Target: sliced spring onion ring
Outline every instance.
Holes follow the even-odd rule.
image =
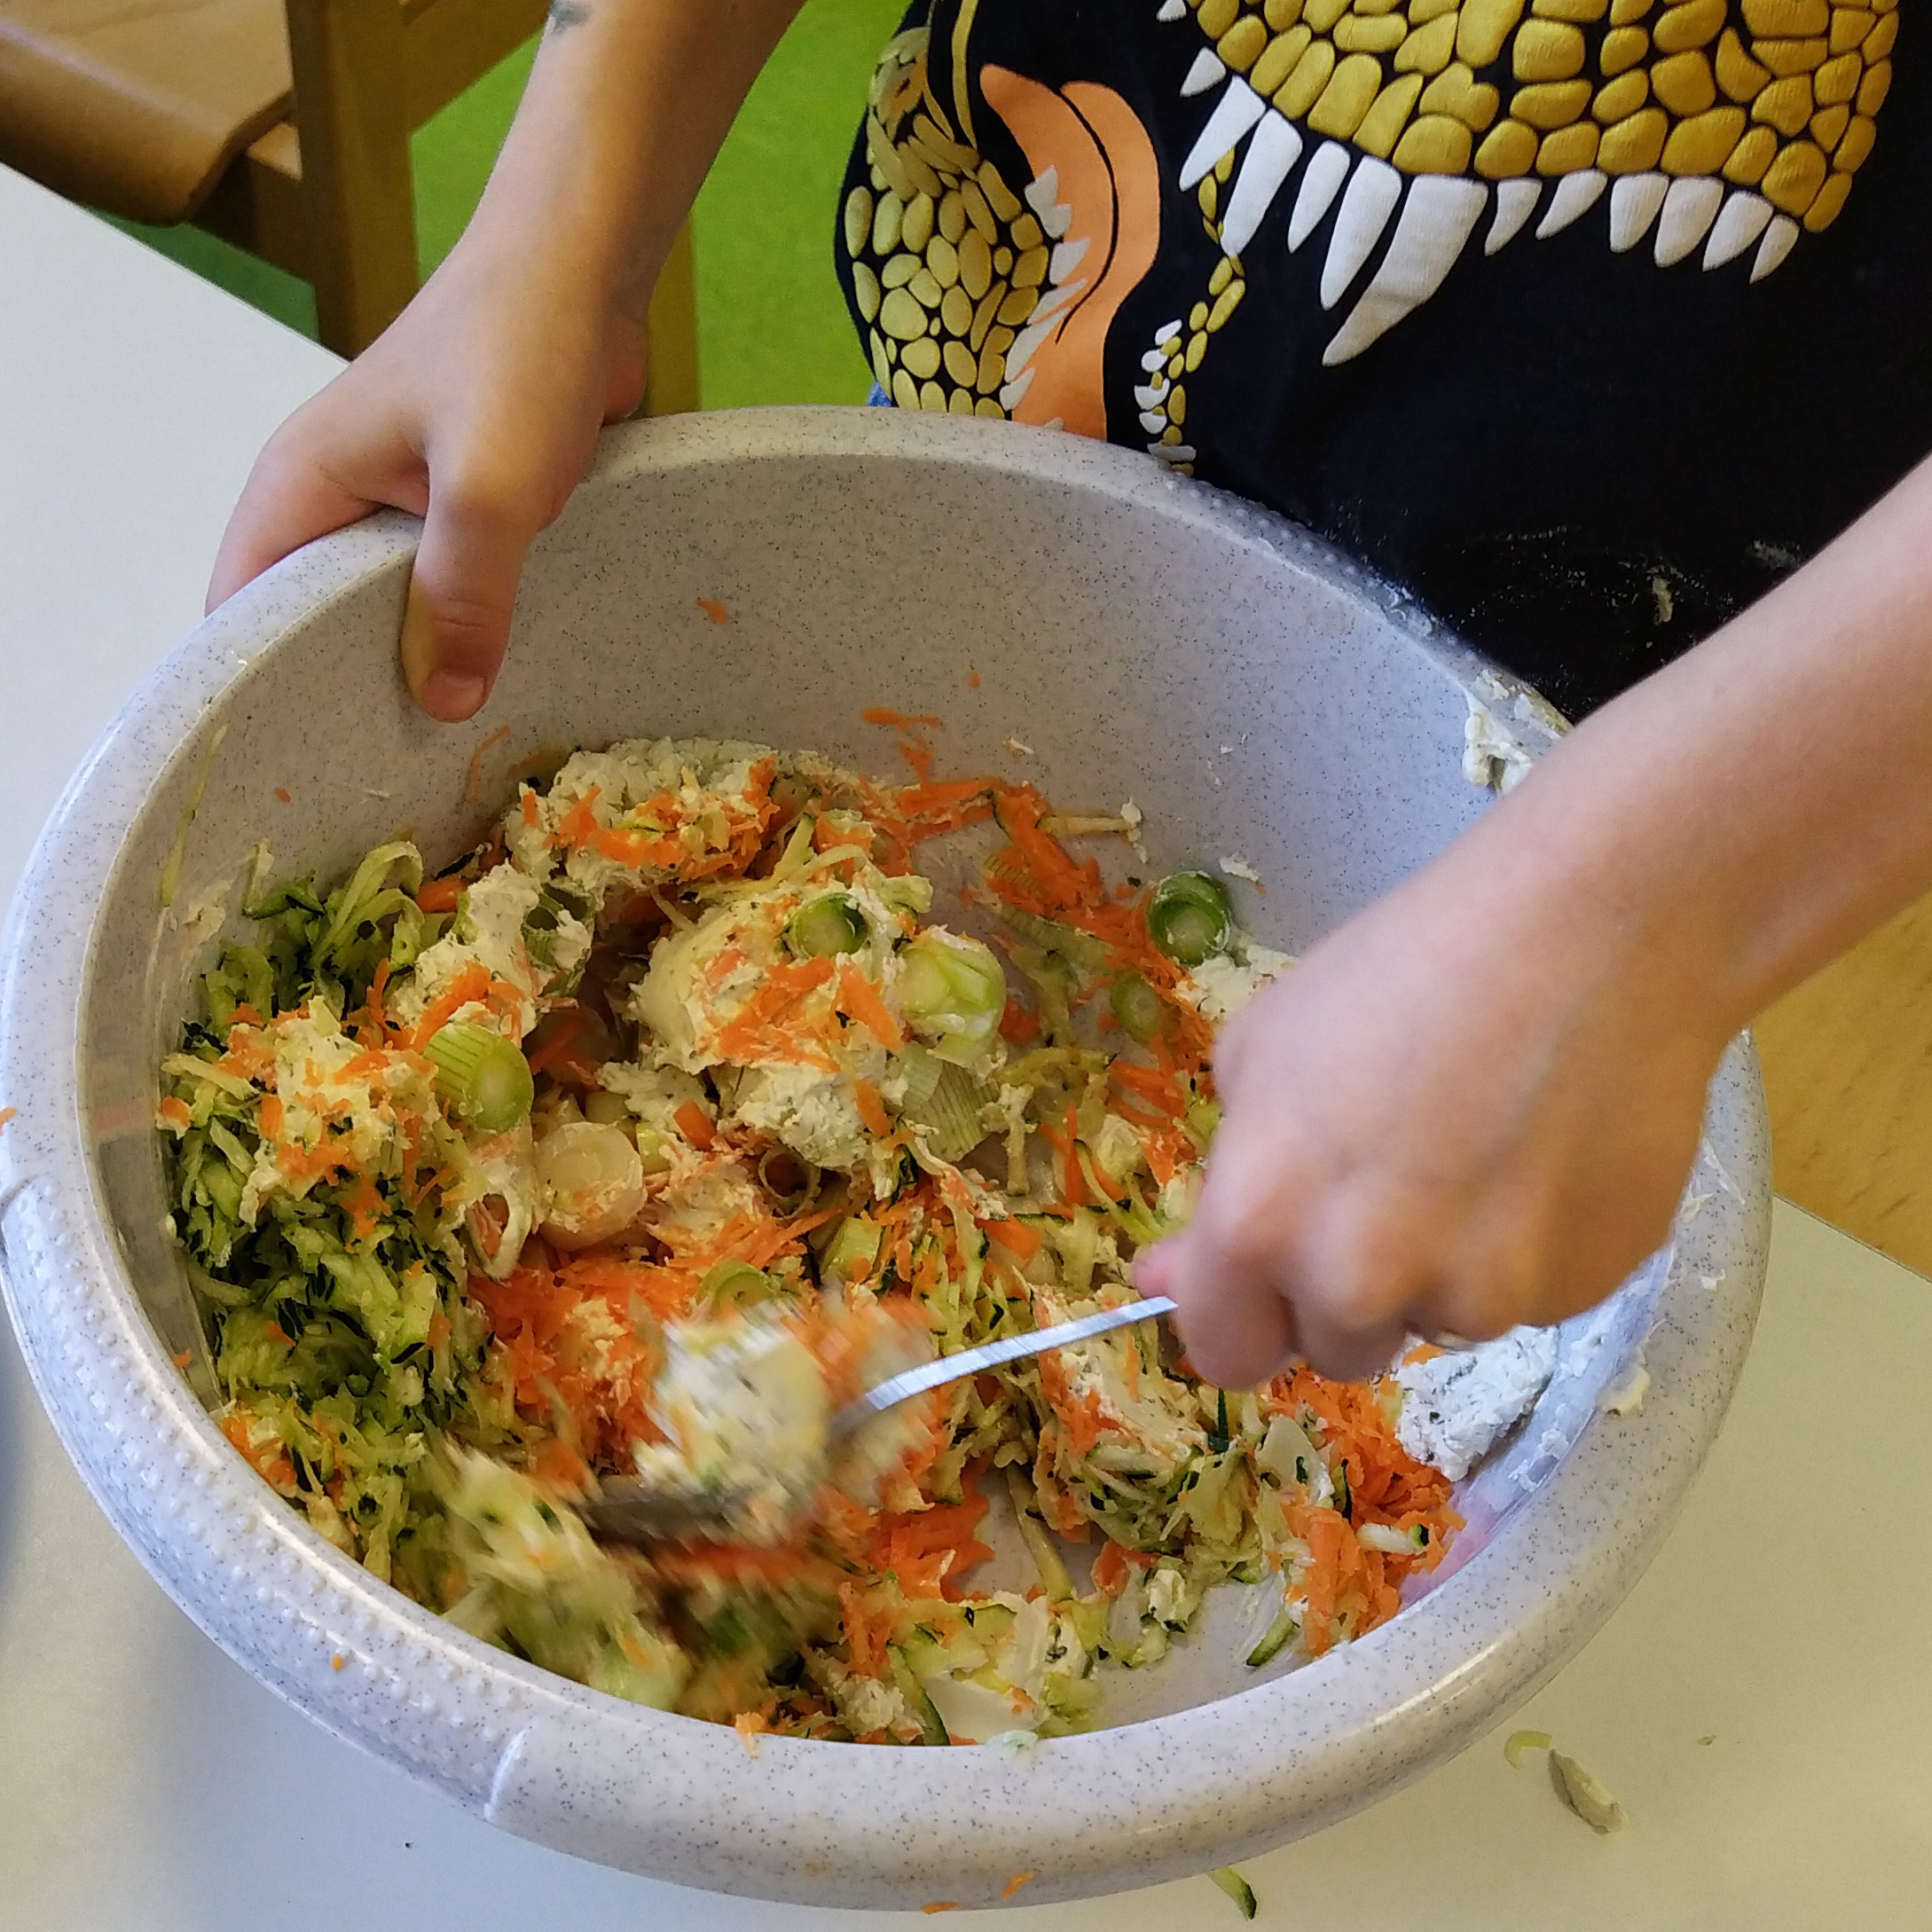
[[[1144,978],[1136,973],[1127,973],[1115,979],[1110,996],[1110,1009],[1125,1033],[1143,1045],[1151,1041],[1161,1031],[1166,1016],[1159,995]]]
[[[766,1299],[772,1291],[768,1276],[742,1260],[726,1259],[714,1265],[703,1277],[700,1294],[716,1309],[754,1305]]]
[[[487,1135],[507,1132],[528,1117],[534,1099],[534,1083],[529,1063],[517,1046],[506,1038],[472,1022],[452,1022],[440,1028],[428,1041],[425,1050],[436,1067],[436,1088],[451,1110],[468,1127]]]
[[[870,938],[868,923],[853,900],[840,893],[828,893],[805,904],[793,915],[786,928],[786,938],[794,953],[805,957],[829,957],[857,952]]]
[[[1232,933],[1232,911],[1226,888],[1211,876],[1198,871],[1175,873],[1163,879],[1151,894],[1146,915],[1150,934],[1160,953],[1178,964],[1192,968],[1226,949]]]
[[[1007,1001],[1004,972],[989,949],[977,941],[931,928],[908,943],[899,953],[899,1001],[907,1018],[939,1058],[962,1064],[985,1050],[993,1040]]]

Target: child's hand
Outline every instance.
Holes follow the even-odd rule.
[[[485,701],[503,659],[520,572],[530,541],[562,509],[589,461],[600,427],[634,408],[644,387],[643,321],[634,306],[592,295],[603,279],[573,259],[568,240],[534,237],[514,251],[474,230],[379,341],[280,428],[258,458],[222,543],[208,597],[210,608],[299,546],[387,505],[425,516],[402,640],[403,667],[411,689],[431,715],[452,722],[472,716]]]
[[[503,657],[519,577],[530,541],[559,514],[589,462],[600,427],[631,412],[644,393],[644,328],[651,289],[732,118],[800,0],[610,0],[604,4],[554,8],[516,116],[475,215],[457,247],[386,334],[279,430],[259,459],[224,538],[208,594],[211,607],[297,546],[388,504],[426,517],[400,646],[411,691],[435,717],[459,721],[484,703]]]
[[[1198,1210],[1187,1230],[1151,1252],[1137,1273],[1143,1290],[1174,1295],[1191,1363],[1211,1382],[1249,1386],[1299,1353],[1324,1372],[1358,1377],[1387,1364],[1405,1329],[1487,1339],[1520,1322],[1550,1323],[1599,1300],[1665,1238],[1699,1141],[1706,1088],[1731,1026],[1694,1011],[1695,995],[1586,884],[1511,864],[1488,824],[1423,874],[1320,943],[1228,1026],[1214,1059],[1224,1110]]]

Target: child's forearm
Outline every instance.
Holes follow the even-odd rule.
[[[1573,734],[1484,826],[1461,860],[1519,869],[1527,891],[1562,874],[1573,891],[1580,877],[1599,895],[1606,927],[1664,971],[1685,1012],[1722,1036],[1932,885],[1932,465],[1921,467],[1804,569],[1689,655],[1609,704]]]
[[[641,315],[669,248],[745,95],[803,0],[554,0],[526,92],[476,215],[476,229],[511,246],[538,232],[557,243],[609,299]]]
[[[1553,1323],[1598,1300],[1666,1237],[1697,1145],[1711,1076],[1727,1038],[1755,1011],[1932,882],[1932,468],[1915,474],[1798,576],[1685,657],[1596,713],[1442,857],[1317,944],[1230,1023],[1215,1051],[1224,1114],[1193,1221],[1136,1264],[1143,1288],[1175,1296],[1190,1357],[1208,1378],[1231,1386],[1266,1376],[1298,1349],[1330,1372],[1365,1373],[1386,1363],[1405,1331],[1492,1335],[1518,1322]]]

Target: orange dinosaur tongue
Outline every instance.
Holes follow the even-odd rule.
[[[1056,422],[1071,431],[1104,439],[1107,431],[1102,368],[1107,332],[1122,302],[1153,264],[1159,236],[1160,190],[1156,153],[1138,119],[1119,95],[1100,85],[1076,82],[1060,92],[1008,70],[989,65],[980,73],[983,96],[1020,146],[1038,186],[1051,191],[1027,196],[1056,245],[1041,304],[1045,315],[1021,332],[1007,358],[1009,414],[1016,420],[1041,425]]]

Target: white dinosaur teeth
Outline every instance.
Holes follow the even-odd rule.
[[[1535,208],[1542,187],[1536,180],[1510,179],[1498,184],[1496,214],[1484,244],[1485,255],[1494,255],[1512,240],[1527,224]]]
[[[1263,115],[1267,103],[1238,76],[1231,80],[1213,108],[1207,122],[1182,164],[1177,184],[1182,191],[1191,190]]]
[[[1157,21],[1170,24],[1184,19],[1188,13],[1185,0],[1164,0],[1156,15]]]
[[[1481,182],[1457,177],[1433,175],[1413,178],[1386,254],[1370,282],[1323,353],[1323,365],[1334,366],[1359,354],[1391,327],[1433,296],[1462,253],[1488,200],[1488,189]]]
[[[1326,214],[1348,172],[1351,152],[1340,144],[1330,140],[1315,152],[1307,168],[1290,220],[1287,241],[1291,253],[1299,248]]]
[[[1163,368],[1169,358],[1168,354],[1161,349],[1156,348],[1143,354],[1141,359],[1141,366],[1144,372],[1151,373]]]
[[[1049,280],[1056,285],[1064,282],[1086,255],[1090,245],[1088,238],[1080,238],[1058,243],[1051,251],[1048,271]]]
[[[1548,240],[1580,218],[1600,198],[1608,185],[1608,178],[1601,170],[1589,169],[1560,177],[1548,208],[1535,231],[1536,240]]]
[[[1036,216],[1048,237],[1056,241],[1064,237],[1071,224],[1072,210],[1071,206],[1057,200],[1057,169],[1050,166],[1023,190],[1023,197]]]
[[[1799,232],[1797,224],[1787,216],[1779,214],[1771,222],[1760,243],[1749,279],[1754,283],[1767,277],[1781,264],[1796,241]]]
[[[1775,212],[1768,200],[1755,193],[1734,192],[1729,195],[1711,232],[1702,260],[1703,270],[1709,271],[1735,259],[1757,240]]]
[[[1282,185],[1300,157],[1303,145],[1300,132],[1280,113],[1269,108],[1257,127],[1234,184],[1222,223],[1221,245],[1225,254],[1239,256],[1252,240]]]
[[[1166,427],[1166,419],[1163,413],[1151,410],[1143,410],[1139,419],[1142,428],[1147,434],[1158,436]]]
[[[1724,198],[1724,183],[1716,178],[1685,177],[1671,182],[1658,222],[1653,256],[1659,267],[1671,267],[1689,255],[1704,238],[1717,216]]]
[[[1032,321],[1016,338],[1009,349],[1005,366],[1008,380],[1016,380],[1026,367],[1033,354],[1058,325],[1056,318]]]
[[[1198,453],[1193,446],[1182,444],[1170,444],[1157,441],[1146,444],[1148,452],[1165,467],[1171,467],[1176,464],[1192,462]]]
[[[1198,54],[1182,84],[1181,92],[1182,98],[1191,98],[1209,90],[1225,76],[1228,69],[1211,50],[1204,48]]]
[[[1168,386],[1165,381],[1158,385],[1136,386],[1133,392],[1137,405],[1143,410],[1152,410],[1162,402],[1167,392]]]
[[[1345,192],[1331,234],[1319,287],[1323,308],[1333,308],[1360,271],[1380,237],[1402,195],[1402,177],[1393,167],[1374,158],[1363,158]]]
[[[1619,177],[1612,188],[1610,216],[1610,244],[1614,252],[1628,252],[1640,242],[1662,206],[1669,185],[1669,178],[1656,172]]]
[[[1001,407],[1010,414],[1030,389],[1036,372],[1029,368],[1016,380],[1006,382],[998,393]]]
[[[1177,319],[1166,324],[1155,333],[1154,341],[1157,347],[1171,352],[1171,346],[1182,337],[1184,325]]]
[[[1032,312],[1029,321],[1034,324],[1044,322],[1071,302],[1074,297],[1088,286],[1087,279],[1082,278],[1050,287]],[[1157,355],[1157,364],[1166,359]]]

